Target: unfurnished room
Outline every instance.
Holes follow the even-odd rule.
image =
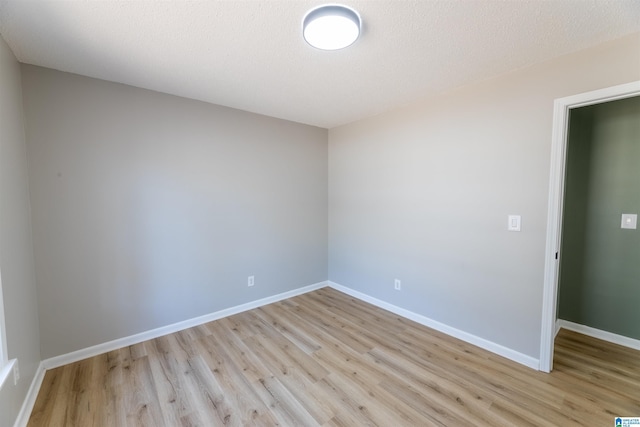
[[[275,426],[640,426],[640,3],[636,0],[361,0],[327,4],[311,0],[163,1],[0,0],[0,427]]]

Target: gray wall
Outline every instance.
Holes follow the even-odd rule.
[[[573,110],[571,115],[563,230],[559,303],[559,318],[633,338],[640,339],[640,264],[640,230],[621,230],[621,213],[640,213],[640,96],[599,105]]]
[[[33,255],[25,138],[23,117],[20,66],[2,38],[0,36],[0,268],[6,325],[8,355],[10,359],[17,358],[19,363],[21,378],[15,387],[11,376],[0,390],[0,426],[9,426],[13,424],[23,402],[40,360],[38,317]]]
[[[629,37],[524,69],[483,83],[472,85],[408,107],[330,130],[329,135],[329,279],[333,281],[533,357],[539,356],[553,99],[640,79],[640,33]],[[522,232],[507,232],[508,214],[522,214]],[[402,279],[402,291],[394,291],[393,278]]]
[[[321,129],[122,85],[23,64],[24,97],[38,287],[42,356],[47,358],[213,312],[327,279],[327,130]],[[256,286],[247,288],[248,275],[255,275]]]

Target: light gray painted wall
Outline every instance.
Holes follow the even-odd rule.
[[[621,229],[621,213],[640,213],[640,96],[599,105],[580,108],[572,112],[571,117],[566,184],[559,301],[559,318],[640,340],[640,265],[640,230]]]
[[[3,39],[0,36],[0,268],[6,325],[8,355],[10,359],[18,358],[21,377],[16,386],[10,377],[0,391],[0,426],[10,426],[14,423],[40,361],[39,335],[35,275],[33,254],[26,151],[23,116],[20,66]]]
[[[47,358],[213,312],[327,279],[327,130],[321,129],[150,91],[23,64],[24,97],[36,255],[42,355]],[[247,276],[255,275],[255,287],[247,288]]]
[[[640,79],[640,33],[625,38],[468,87],[392,112],[329,130],[329,279],[333,281],[533,357],[539,356],[553,99]],[[507,232],[508,214],[522,214],[522,233]],[[394,291],[393,278],[402,279],[402,291]]]

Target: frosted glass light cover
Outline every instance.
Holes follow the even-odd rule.
[[[310,10],[303,19],[303,38],[312,46],[324,50],[335,50],[345,48],[352,44],[358,39],[360,31],[360,18],[358,14],[351,9],[344,6],[334,5],[326,5]]]

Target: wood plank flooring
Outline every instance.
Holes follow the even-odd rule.
[[[320,290],[48,371],[29,421],[29,426],[154,426],[414,426],[613,426],[614,416],[640,416],[640,352],[617,346],[564,330],[556,338],[555,372],[545,375],[355,299],[328,287]]]

